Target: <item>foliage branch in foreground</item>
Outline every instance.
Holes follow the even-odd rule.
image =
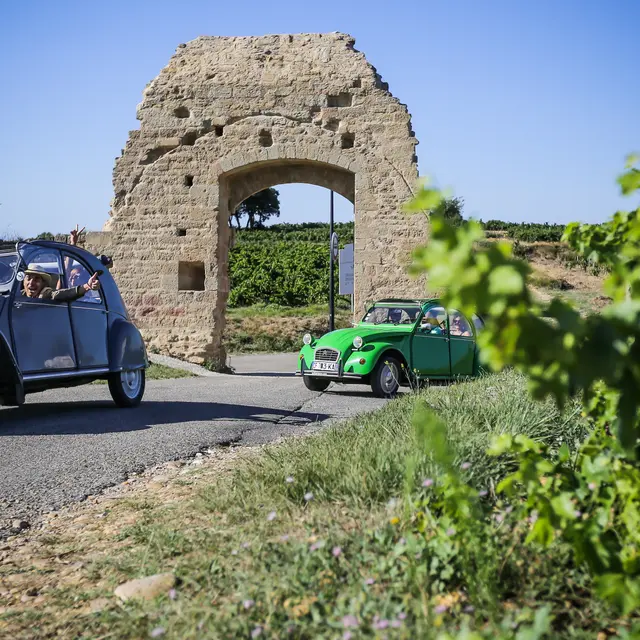
[[[600,225],[569,225],[564,238],[582,256],[610,267],[611,273],[604,285],[614,302],[598,314],[582,316],[569,304],[557,298],[548,303],[537,302],[526,283],[530,270],[527,264],[513,257],[510,243],[500,241],[480,249],[476,243],[484,237],[480,225],[473,221],[454,229],[436,212],[442,196],[438,190],[423,186],[409,207],[410,211],[431,211],[431,241],[415,253],[413,269],[416,273],[428,272],[430,287],[445,289],[445,303],[466,312],[476,312],[488,318],[487,330],[480,334],[479,340],[484,360],[494,371],[513,365],[529,375],[531,391],[535,397],[553,396],[560,405],[578,391],[583,391],[587,410],[597,397],[605,395],[614,415],[620,441],[628,449],[635,447],[638,434],[638,415],[640,380],[640,207],[631,212],[619,212],[607,223]],[[640,189],[637,170],[630,159],[628,170],[620,179],[625,194]]]
[[[572,547],[576,562],[586,565],[594,577],[598,593],[625,615],[640,607],[640,477],[639,453],[640,357],[640,207],[630,212],[618,212],[604,225],[569,224],[563,239],[586,260],[606,266],[610,273],[604,285],[613,302],[599,314],[582,316],[570,305],[556,298],[545,304],[535,300],[528,286],[529,266],[513,257],[509,243],[477,244],[484,237],[480,225],[472,221],[455,229],[438,212],[441,194],[425,185],[408,208],[412,212],[431,211],[431,241],[415,253],[413,271],[428,274],[430,286],[444,289],[444,304],[468,312],[478,312],[488,321],[478,338],[483,359],[493,371],[512,365],[527,374],[533,397],[552,396],[560,406],[581,392],[584,414],[595,428],[574,458],[565,445],[555,455],[547,446],[523,436],[502,435],[488,451],[493,455],[508,454],[516,459],[517,471],[503,480],[496,490],[512,501],[520,522],[530,523],[525,541],[547,547],[559,536]],[[619,181],[625,195],[640,190],[640,175],[632,157]],[[437,442],[438,421],[418,416],[418,426]],[[450,465],[438,461],[443,470],[442,486],[459,486],[455,493],[460,500],[459,479],[452,479]],[[610,437],[610,426],[615,425],[618,439]],[[437,461],[438,446],[429,446]],[[463,528],[466,517],[458,520]]]

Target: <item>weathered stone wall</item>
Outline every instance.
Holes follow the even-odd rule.
[[[225,356],[221,340],[228,287],[229,216],[243,199],[264,188],[287,182],[305,182],[330,188],[355,203],[355,281],[357,313],[368,298],[423,295],[425,283],[409,279],[404,268],[411,248],[427,239],[425,218],[408,216],[400,211],[417,178],[415,139],[406,107],[390,94],[387,87],[348,35],[335,33],[249,37],[202,37],[180,47],[157,78],[148,85],[137,113],[141,129],[132,132],[114,171],[115,196],[105,234],[89,237],[89,245],[113,255],[115,274],[131,314],[153,348],[192,360],[219,360]],[[203,290],[179,290],[180,262],[204,267]]]

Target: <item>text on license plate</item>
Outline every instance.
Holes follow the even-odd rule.
[[[338,371],[338,362],[330,362],[314,361],[312,364],[312,370],[334,371]]]

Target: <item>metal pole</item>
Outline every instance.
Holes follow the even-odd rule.
[[[334,217],[334,192],[330,191],[330,251],[330,263],[329,286],[329,331],[334,331],[335,326],[334,317],[334,262],[333,249]]]

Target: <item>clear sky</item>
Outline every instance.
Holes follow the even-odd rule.
[[[601,221],[616,209],[633,205],[620,198],[614,181],[627,153],[640,150],[640,86],[637,49],[640,26],[639,0],[406,0],[402,3],[377,0],[325,0],[319,3],[288,0],[216,2],[197,0],[111,0],[107,2],[26,0],[21,3],[4,1],[0,26],[0,66],[1,76],[0,233],[35,234],[42,231],[65,232],[78,222],[97,231],[108,218],[113,162],[124,146],[130,129],[138,128],[134,113],[145,86],[166,65],[177,45],[201,35],[241,35],[340,31],[350,33],[398,98],[409,106],[417,136],[420,174],[428,174],[465,200],[465,215],[517,221]],[[281,188],[282,221],[326,220],[329,192],[314,187],[296,185]],[[338,198],[339,219],[351,217],[349,204]]]

